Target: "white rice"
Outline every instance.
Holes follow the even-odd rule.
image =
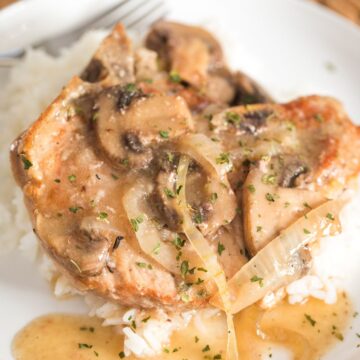
[[[59,276],[51,260],[41,253],[35,236],[32,231],[24,205],[21,191],[16,187],[10,171],[8,153],[11,141],[32,122],[38,117],[41,112],[52,100],[72,75],[80,72],[87,62],[103,37],[104,32],[92,32],[84,36],[80,41],[57,58],[53,58],[39,50],[30,50],[21,64],[12,70],[9,81],[0,94],[0,117],[2,128],[0,135],[0,172],[1,176],[0,199],[0,253],[8,253],[16,247],[33,260],[38,260],[40,270],[47,280],[56,279],[54,289],[55,295],[59,297],[82,294],[71,286],[65,277]],[[137,356],[154,356],[162,351],[163,347],[168,345],[172,332],[186,327],[195,313],[187,312],[171,316],[160,310],[151,313],[151,318],[146,322],[140,321],[148,316],[146,312],[122,307],[108,302],[95,296],[85,295],[84,298],[89,307],[89,314],[103,319],[103,326],[113,326],[124,334],[124,347],[126,355],[133,353]],[[335,303],[337,291],[340,285],[339,275],[325,267],[321,247],[314,260],[315,264],[311,274],[272,294],[267,295],[263,300],[263,306],[271,306],[287,295],[290,303],[302,303],[310,296],[321,299],[327,303]],[[360,198],[359,193],[345,211],[343,233],[334,240],[340,242],[360,237],[360,227],[356,222],[355,214],[360,214]],[[215,309],[202,310],[202,317],[214,316],[219,311]],[[200,317],[195,316],[195,324],[200,331],[206,331]],[[131,321],[136,321],[137,327],[136,334],[131,328]]]

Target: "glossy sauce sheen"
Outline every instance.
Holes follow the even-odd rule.
[[[335,305],[328,305],[319,300],[311,299],[304,305],[290,305],[284,301],[271,309],[264,311],[257,305],[253,305],[235,316],[235,324],[238,337],[238,345],[242,360],[251,360],[260,358],[260,354],[271,356],[274,346],[281,346],[290,350],[294,355],[294,360],[309,360],[316,359],[328,350],[330,346],[341,340],[351,312],[351,307],[345,294],[339,294],[338,301]],[[122,350],[123,337],[109,327],[102,327],[100,319],[74,315],[50,314],[34,320],[18,333],[13,342],[13,352],[15,360],[60,360],[64,359],[81,360],[98,358],[107,360],[120,359],[119,354]],[[175,333],[167,352],[155,358],[159,359],[178,360],[178,359],[201,360],[206,355],[214,356],[220,354],[225,358],[223,350],[226,344],[226,324],[222,315],[216,315],[210,319],[199,321],[193,321],[185,331]],[[203,351],[209,343],[211,350]],[[135,356],[126,359],[135,360]]]

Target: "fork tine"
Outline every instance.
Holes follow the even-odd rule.
[[[108,15],[101,18],[91,25],[92,28],[108,28],[118,22],[125,22],[127,18],[134,14],[137,11],[145,5],[149,1],[147,0],[141,0],[140,2],[133,7],[132,7],[124,13],[125,9],[121,9],[120,17],[116,15],[118,11],[117,10],[113,12]],[[136,3],[136,0],[126,0],[128,4],[127,8]]]
[[[127,23],[127,27],[131,28],[137,26],[135,27],[139,28],[144,26],[140,26],[141,23],[146,22],[146,24],[150,24],[154,22],[155,21],[145,21],[151,18],[156,12],[161,11],[161,16],[165,15],[166,11],[165,10],[164,2],[160,1],[151,6],[151,8],[149,9],[143,14],[138,17],[128,24]],[[158,15],[156,19],[160,19]]]

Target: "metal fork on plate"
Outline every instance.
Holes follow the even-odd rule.
[[[128,29],[140,30],[144,29],[153,23],[165,17],[167,13],[167,9],[164,0],[121,0],[110,8],[78,27],[68,32],[33,45],[33,47],[42,48],[48,53],[55,56],[59,55],[62,48],[71,44],[78,39],[87,31],[91,29],[107,29],[112,27],[115,23],[122,22]],[[12,57],[0,57],[0,67],[10,67],[16,65],[21,58],[25,54],[25,50]]]

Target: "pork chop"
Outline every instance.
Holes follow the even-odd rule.
[[[246,75],[231,73],[226,67],[219,43],[204,30],[178,24],[162,22],[154,26],[146,40],[147,47],[134,50],[121,25],[117,25],[109,36],[105,39],[80,77],[75,76],[34,124],[14,141],[11,151],[11,160],[15,179],[22,189],[35,232],[44,250],[77,288],[125,305],[147,308],[158,307],[175,310],[205,306],[217,288],[183,232],[181,215],[178,210],[178,195],[183,189],[175,186],[180,155],[191,159],[187,178],[186,201],[194,223],[212,246],[228,278],[232,277],[247,260],[243,243],[242,186],[252,166],[267,170],[279,187],[326,191],[327,195],[341,192],[359,171],[359,155],[355,152],[360,142],[359,129],[352,125],[341,107],[335,100],[319,97],[303,98],[284,105],[270,104],[227,107],[241,103],[271,101],[269,97]],[[201,60],[194,69],[194,62],[181,62],[181,58],[188,59],[194,54]],[[226,96],[213,91],[226,86]],[[183,44],[189,41],[189,49]]]

